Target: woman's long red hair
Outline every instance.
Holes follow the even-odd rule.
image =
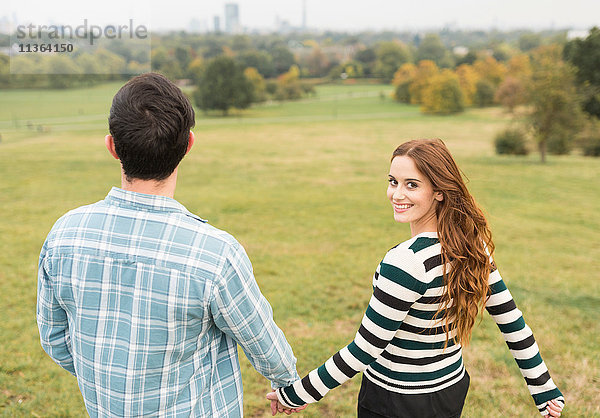
[[[482,311],[489,292],[489,277],[494,249],[490,228],[483,213],[469,192],[463,179],[462,173],[444,143],[438,139],[420,139],[407,142],[401,145],[394,151],[392,159],[398,156],[408,156],[414,161],[419,171],[428,178],[433,186],[434,191],[442,193],[443,197],[436,207],[438,237],[440,242],[445,289],[441,297],[441,303],[435,318],[441,318],[446,332],[446,346],[451,335],[453,340],[464,345],[468,344],[478,312]]]

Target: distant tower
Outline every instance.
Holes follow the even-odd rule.
[[[302,29],[305,30],[307,29],[307,25],[306,8],[306,0],[302,0]]]
[[[239,9],[237,3],[225,3],[225,33],[235,33],[239,32],[240,27],[239,18]]]
[[[220,24],[220,17],[218,16],[214,16],[213,20],[214,26],[214,31],[218,33],[221,31]]]

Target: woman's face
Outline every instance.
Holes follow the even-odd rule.
[[[405,156],[397,156],[392,160],[389,175],[389,185],[387,191],[387,195],[393,207],[394,213],[394,218],[397,222],[410,223],[412,236],[424,232],[437,232],[437,220],[435,210],[438,202],[443,200],[442,193],[434,191],[431,182],[417,168],[412,158]]]

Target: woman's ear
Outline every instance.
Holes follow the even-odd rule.
[[[443,201],[443,196],[442,192],[436,192],[435,196],[433,197],[438,201]]]

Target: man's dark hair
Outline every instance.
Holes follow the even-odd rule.
[[[182,91],[164,76],[154,73],[148,73],[133,78],[122,87],[113,98],[109,119],[109,130],[114,140],[115,150],[121,162],[125,176],[129,179],[156,180],[163,180],[170,176],[185,155],[188,145],[190,128],[194,126],[195,113],[189,101]]]

